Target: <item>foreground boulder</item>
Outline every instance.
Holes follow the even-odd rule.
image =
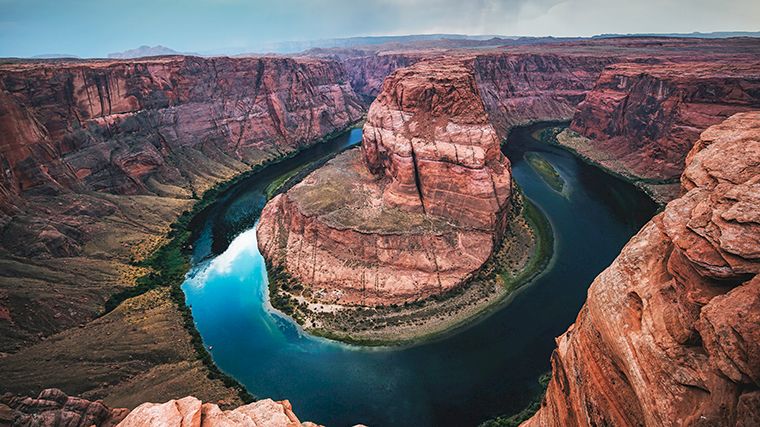
[[[625,425],[760,425],[760,277],[760,145],[760,112],[740,113],[706,130],[688,155],[681,183],[683,195],[672,202],[633,238],[610,267],[600,274],[589,289],[588,299],[574,324],[558,340],[552,359],[552,378],[540,410],[525,426]]]
[[[190,427],[216,427],[229,426],[252,427],[317,427],[315,423],[307,422],[301,423],[293,411],[290,403],[286,400],[278,402],[268,399],[262,400],[239,407],[233,410],[221,410],[218,405],[210,403],[203,403],[192,395],[184,398],[163,403],[145,403],[136,408],[120,423],[118,427],[152,427],[167,426]]]

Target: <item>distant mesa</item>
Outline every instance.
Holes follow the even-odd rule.
[[[30,58],[33,59],[62,59],[67,58],[80,59],[80,57],[75,55],[70,54],[48,53],[47,54],[43,54],[31,56]]]
[[[158,56],[171,55],[195,55],[192,53],[183,53],[161,45],[151,46],[143,45],[137,48],[108,54],[108,58],[117,59],[127,59]]]

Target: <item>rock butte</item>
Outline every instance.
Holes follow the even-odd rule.
[[[208,377],[182,326],[180,314],[165,292],[152,292],[129,300],[118,309],[98,319],[107,298],[134,284],[137,272],[128,262],[156,247],[172,222],[201,192],[262,162],[296,150],[346,126],[366,113],[366,99],[379,94],[385,77],[398,68],[449,55],[470,61],[483,106],[499,139],[513,126],[540,120],[573,120],[573,149],[612,170],[649,181],[668,181],[682,170],[681,160],[701,131],[739,111],[757,107],[760,43],[750,38],[719,40],[625,38],[537,44],[533,41],[504,41],[505,47],[462,50],[453,40],[429,50],[414,45],[362,50],[312,52],[323,58],[219,58],[171,57],[129,60],[2,61],[0,68],[0,267],[7,274],[0,276],[0,353],[0,390],[27,393],[48,384],[131,408],[146,400],[161,401],[191,394],[206,400],[232,399],[235,391]],[[408,187],[398,186],[389,196],[410,198]],[[412,218],[415,210],[399,202],[395,210]],[[673,192],[663,191],[660,201],[673,198]],[[153,378],[174,378],[167,386]],[[611,162],[619,156],[627,162]]]
[[[760,425],[760,278],[760,143],[760,112],[740,113],[705,130],[686,158],[686,168],[681,178],[682,196],[670,203],[629,242],[611,266],[599,275],[590,287],[587,301],[574,324],[558,340],[552,359],[552,378],[540,410],[525,426],[627,425]]]
[[[288,192],[274,198],[262,212],[258,230],[258,243],[269,263],[281,267],[314,292],[315,299],[325,302],[377,305],[399,303],[419,299],[451,289],[484,263],[503,232],[511,189],[509,162],[501,153],[499,141],[480,100],[470,63],[455,59],[443,59],[430,62],[424,61],[397,71],[386,80],[381,93],[369,109],[360,153],[355,150],[343,154],[309,176]]]

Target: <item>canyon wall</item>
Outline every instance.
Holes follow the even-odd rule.
[[[681,181],[683,195],[670,203],[631,240],[611,266],[601,273],[590,287],[587,300],[576,321],[558,340],[552,359],[552,378],[540,410],[525,426],[630,425],[758,425],[760,421],[760,319],[760,220],[757,207],[760,203],[760,112],[741,113],[705,130],[688,155]]]
[[[677,179],[683,170],[685,157],[702,131],[736,113],[760,108],[760,62],[756,57],[706,56],[701,58],[663,60],[656,63],[618,63],[605,69],[574,115],[570,129],[589,139],[576,149],[593,160],[602,161],[613,158],[615,171],[654,182]]]
[[[361,53],[363,54],[346,57],[341,60],[350,78],[351,85],[356,92],[370,102],[380,93],[385,78],[399,68],[403,68],[412,65],[425,57],[421,54],[405,53],[389,53],[385,54],[375,53]]]
[[[593,87],[604,67],[617,59],[612,55],[564,55],[551,52],[539,53],[508,53],[480,55],[475,58],[474,67],[481,95],[492,122],[501,137],[505,139],[511,127],[543,121],[567,121],[572,119],[578,104]]]
[[[162,57],[129,61],[4,61],[0,68],[0,275],[0,390],[27,393],[50,385],[92,398],[111,397],[116,404],[130,406],[150,398],[158,400],[192,394],[205,399],[237,399],[236,392],[217,379],[208,379],[208,371],[198,358],[179,311],[167,292],[154,292],[129,300],[128,309],[116,310],[103,317],[104,304],[113,294],[135,285],[136,279],[149,271],[131,263],[147,256],[164,242],[171,223],[207,189],[264,162],[292,152],[343,129],[362,118],[365,110],[341,64],[323,59]],[[157,375],[172,377],[172,381],[156,382]]]
[[[489,121],[480,97],[470,61],[458,57],[419,62],[408,68],[398,70],[385,81],[382,92],[371,106],[365,125],[361,153],[355,149],[336,158],[286,193],[276,197],[264,208],[258,230],[259,246],[270,265],[284,269],[312,292],[311,296],[320,301],[345,304],[386,305],[418,300],[453,288],[484,263],[503,233],[511,191],[510,164],[500,151],[500,141]]]

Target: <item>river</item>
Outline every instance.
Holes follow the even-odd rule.
[[[555,256],[547,269],[511,301],[482,319],[440,339],[402,348],[361,348],[305,335],[293,322],[269,310],[266,303],[267,284],[265,263],[257,248],[255,227],[242,232],[228,246],[225,238],[214,234],[220,223],[248,221],[252,225],[266,200],[265,189],[278,176],[361,141],[361,130],[356,129],[243,180],[209,210],[197,224],[193,266],[182,287],[200,333],[218,367],[241,382],[254,396],[290,400],[301,420],[310,420],[330,426],[344,426],[362,423],[373,426],[471,426],[497,415],[513,413],[523,408],[539,390],[538,376],[550,369],[549,358],[555,345],[554,340],[574,321],[594,277],[610,264],[622,247],[655,212],[656,206],[637,188],[584,163],[563,149],[536,141],[530,136],[535,127],[514,129],[503,149],[512,163],[513,175],[526,195],[544,211],[555,232]],[[562,194],[551,189],[522,158],[526,152],[537,152],[559,172],[565,183]]]

